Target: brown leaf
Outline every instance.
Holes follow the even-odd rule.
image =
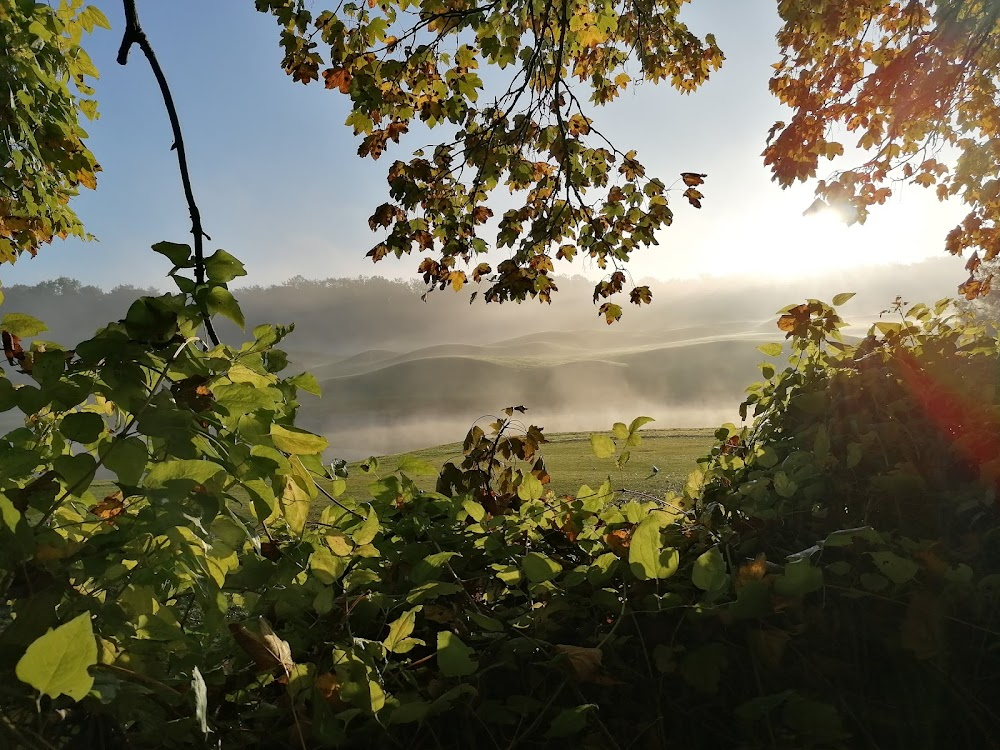
[[[6,331],[2,331],[2,343],[5,356],[9,364],[13,366],[25,360],[25,355],[21,346],[21,341],[19,337]]]
[[[701,198],[704,197],[702,193],[695,188],[691,187],[686,190],[683,195],[694,208],[702,208]]]
[[[316,678],[313,684],[314,688],[327,703],[336,708],[342,707],[343,703],[339,697],[340,683],[336,676],[330,672],[326,672]]]
[[[620,680],[615,679],[605,671],[602,665],[603,654],[600,648],[592,648],[560,644],[553,646],[555,653],[564,656],[572,674],[580,681],[594,684],[611,686],[622,684]]]
[[[107,496],[98,504],[91,509],[92,513],[103,520],[110,522],[124,512],[124,507],[123,494],[120,490]]]
[[[969,271],[969,272],[974,274],[978,269],[981,264],[981,261],[977,250],[969,259],[965,266],[965,270]]]
[[[604,535],[603,539],[608,546],[618,557],[622,558],[627,557],[630,547],[631,531],[627,529],[619,529]]]
[[[685,172],[680,174],[685,185],[689,187],[696,187],[704,183],[707,174],[689,172]]]
[[[767,565],[765,553],[759,553],[753,561],[741,565],[738,569],[736,579],[736,588],[752,581],[759,581],[763,579],[767,573]]]
[[[331,89],[338,88],[341,93],[345,94],[349,93],[352,76],[350,72],[344,68],[331,68],[323,71],[323,76],[326,88]]]
[[[649,286],[634,287],[630,293],[630,300],[634,305],[650,304],[652,300],[652,294]]]
[[[779,317],[777,325],[780,330],[790,335],[794,331],[800,326],[807,324],[810,318],[809,306],[806,304],[800,304]]]
[[[288,643],[276,635],[264,617],[258,618],[259,635],[254,633],[241,624],[237,623],[230,623],[229,628],[235,639],[244,651],[251,656],[260,672],[268,672],[279,670],[286,676],[290,673],[294,663]]]

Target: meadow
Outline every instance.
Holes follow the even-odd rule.
[[[609,478],[614,488],[624,487],[659,497],[667,492],[680,490],[699,458],[707,454],[713,442],[713,430],[707,428],[643,430],[641,444],[630,449],[631,457],[620,471],[611,459],[597,459],[592,452],[588,432],[561,433],[549,436],[541,451],[552,480],[548,486],[556,495],[573,494],[583,485],[598,486]],[[353,498],[366,498],[371,483],[394,472],[405,457],[413,457],[441,467],[448,460],[460,465],[462,457],[462,443],[451,443],[379,458],[377,468],[367,473],[360,467],[367,461],[349,463],[346,494]],[[421,489],[434,490],[435,477],[411,477]]]

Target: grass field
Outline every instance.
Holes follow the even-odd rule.
[[[713,442],[712,429],[691,429],[642,430],[642,444],[631,449],[631,458],[622,472],[615,468],[613,459],[597,459],[592,452],[588,433],[579,432],[550,435],[543,447],[543,455],[552,480],[549,486],[557,495],[574,494],[583,483],[595,487],[610,477],[614,488],[624,487],[656,495],[672,490],[677,491],[682,487],[698,458],[706,454]],[[368,485],[393,473],[405,455],[425,460],[440,468],[449,459],[459,464],[462,458],[461,444],[453,443],[380,458],[377,472],[367,474],[360,470],[360,462],[350,463],[346,496],[362,502],[370,496]],[[99,498],[112,493],[117,489],[110,481],[100,480],[92,483],[91,492]],[[435,477],[411,477],[420,488],[432,490],[435,484]],[[651,471],[655,465],[659,472]]]
[[[610,476],[613,487],[624,487],[654,494],[680,490],[699,457],[707,453],[713,442],[712,429],[688,429],[642,430],[642,444],[630,449],[631,456],[623,471],[616,469],[613,459],[597,459],[592,452],[588,433],[577,432],[552,435],[543,447],[543,455],[552,480],[550,487],[557,495],[574,494],[582,484],[597,486]],[[377,475],[383,477],[393,473],[404,456],[413,456],[439,466],[450,460],[458,464],[462,458],[461,443],[453,443],[397,455],[379,458]],[[359,470],[360,461],[349,465],[347,496],[363,499],[368,496],[367,486],[376,478]],[[434,489],[435,477],[417,477],[413,480],[423,489]],[[652,466],[659,468],[653,473]]]

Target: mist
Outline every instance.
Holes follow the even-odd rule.
[[[747,385],[759,379],[760,343],[784,340],[775,325],[777,309],[812,298],[828,300],[839,292],[857,292],[840,311],[860,335],[898,295],[908,302],[932,302],[952,295],[965,276],[960,260],[944,257],[915,264],[849,269],[820,277],[783,280],[733,276],[692,280],[636,280],[651,285],[654,304],[637,308],[627,304],[622,321],[609,327],[591,302],[593,282],[580,276],[559,279],[553,305],[469,303],[469,292],[435,291],[422,300],[424,285],[373,277],[315,280],[297,277],[271,287],[246,286],[236,291],[250,328],[263,322],[295,323],[295,330],[283,343],[294,371],[311,370],[323,386],[322,399],[304,394],[298,423],[331,439],[331,456],[352,459],[400,452],[461,440],[474,421],[517,404],[529,408],[522,420],[552,432],[608,430],[612,423],[643,415],[657,420],[650,427],[710,427],[739,419],[738,407]],[[25,312],[44,320],[51,329],[39,338],[70,345],[89,337],[101,325],[124,316],[139,290],[125,286],[106,291],[65,278],[33,286],[17,285],[5,288],[4,312]],[[224,341],[237,342],[246,334],[222,320],[219,329]],[[5,427],[16,425],[21,415],[8,413],[0,419]]]

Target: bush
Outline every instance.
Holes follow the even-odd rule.
[[[815,301],[788,308],[778,322],[791,341],[791,365],[749,389],[750,427],[721,427],[718,444],[680,494],[654,498],[606,483],[560,498],[547,491],[543,431],[520,423],[514,409],[468,432],[462,462],[439,469],[412,459],[384,478],[372,460],[370,499],[344,498],[343,469],[320,464],[323,440],[292,428],[295,389],[313,387],[308,377],[280,381],[279,329],[261,328],[247,346],[202,351],[182,335],[197,310],[157,316],[167,302],[150,302],[73,353],[33,354],[32,386],[0,385],[5,402],[34,415],[3,442],[0,548],[4,557],[3,727],[15,743],[61,747],[596,747],[983,747],[998,728],[988,696],[999,694],[996,619],[1000,582],[996,506],[998,345],[964,320],[916,306],[854,345],[839,341],[836,309]],[[622,462],[646,418],[592,439],[595,453]],[[98,464],[114,471],[120,492],[101,499],[89,492]],[[409,476],[439,474],[437,492],[420,491]],[[81,383],[95,384],[96,401],[77,401]],[[138,328],[155,343],[128,344]],[[137,421],[147,438],[130,434]]]

